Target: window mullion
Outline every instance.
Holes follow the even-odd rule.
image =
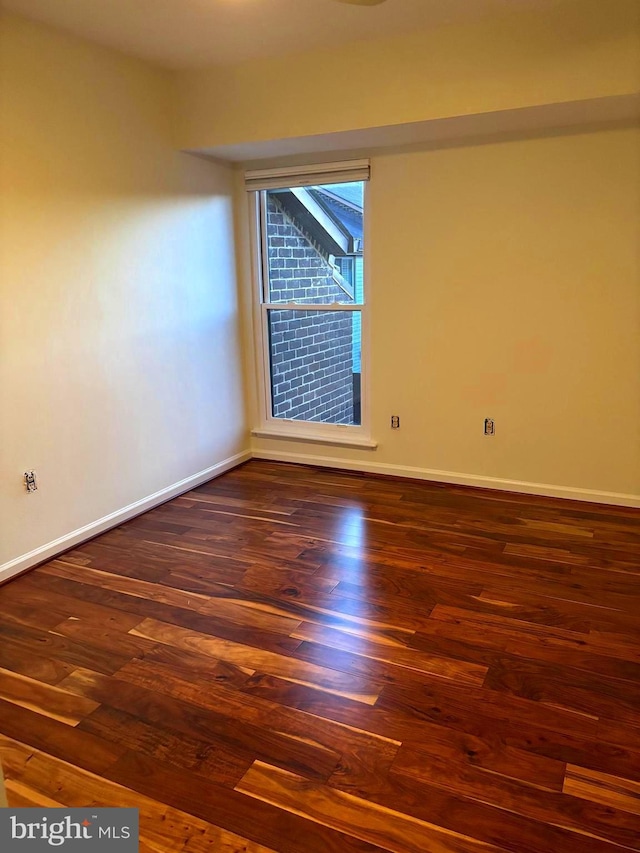
[[[270,310],[295,311],[306,312],[310,311],[335,312],[347,312],[362,311],[365,305],[353,303],[349,304],[335,303],[324,304],[306,303],[291,303],[263,302],[263,308]]]

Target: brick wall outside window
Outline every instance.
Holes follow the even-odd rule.
[[[346,425],[353,422],[353,314],[349,312],[280,311],[271,310],[270,322],[273,416]],[[269,278],[271,302],[298,301],[313,305],[347,300],[346,294],[334,281],[328,259],[295,224],[273,195],[267,196],[267,233]]]

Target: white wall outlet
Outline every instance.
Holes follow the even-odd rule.
[[[36,491],[38,487],[36,474],[35,470],[29,470],[24,473],[24,480],[26,491],[29,493]]]
[[[495,425],[494,420],[490,418],[486,418],[484,421],[484,436],[495,436]]]

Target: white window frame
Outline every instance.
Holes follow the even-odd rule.
[[[258,402],[258,425],[251,431],[254,436],[376,449],[377,444],[371,437],[370,394],[370,336],[369,229],[368,203],[369,181],[364,180],[363,219],[364,247],[363,257],[364,271],[364,298],[362,304],[350,303],[317,304],[313,303],[271,303],[268,299],[268,252],[266,248],[266,228],[261,227],[266,218],[266,189],[253,188],[247,180],[250,224],[253,286],[252,295]],[[268,329],[268,315],[270,310],[307,311],[359,311],[361,315],[362,346],[361,355],[361,425],[330,424],[274,417],[272,408],[270,354]],[[322,173],[322,181],[306,180],[307,185],[340,182],[339,172],[332,176],[325,173],[327,166],[309,168],[311,175]],[[290,185],[287,180],[288,175],[274,187],[296,186],[294,177]]]

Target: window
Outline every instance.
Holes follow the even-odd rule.
[[[248,173],[247,182],[255,218],[255,267],[258,279],[256,313],[263,407],[262,427],[267,431],[301,437],[333,438],[339,443],[371,444],[366,438],[366,383],[361,380],[366,358],[363,347],[367,329],[365,290],[365,205],[368,164],[357,162],[284,173]]]

